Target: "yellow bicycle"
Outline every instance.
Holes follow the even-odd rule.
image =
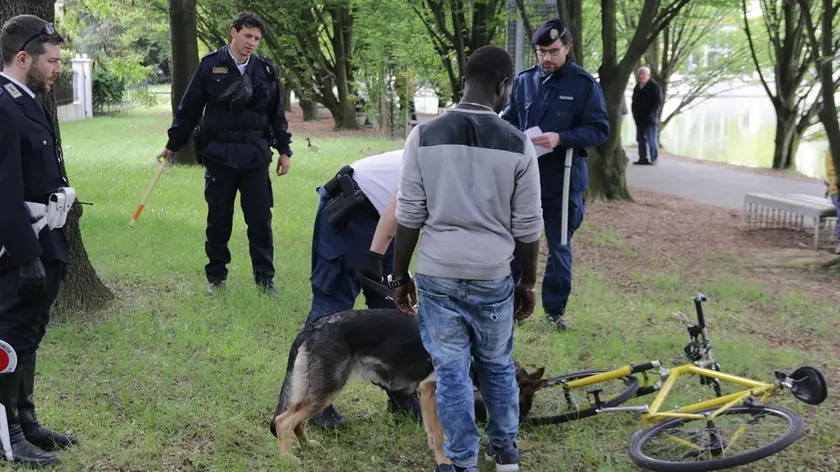
[[[556,395],[562,407],[552,407],[552,415],[542,415],[537,411],[523,422],[536,425],[555,424],[610,412],[629,411],[641,413],[643,429],[638,430],[630,437],[629,454],[636,464],[646,469],[662,471],[702,471],[723,469],[750,463],[779,452],[800,438],[804,430],[804,422],[798,414],[786,407],[764,404],[767,400],[788,388],[797,399],[815,406],[827,398],[827,384],[823,373],[815,367],[803,366],[791,372],[776,371],[773,382],[758,381],[722,372],[720,364],[714,359],[701,305],[708,299],[702,293],[694,297],[698,323],[692,324],[684,313],[676,313],[686,323],[691,340],[683,351],[690,362],[667,370],[658,360],[607,371],[584,371],[546,379],[538,396]],[[678,378],[692,374],[699,376],[700,384],[714,388],[715,398],[668,410],[662,409]],[[617,406],[631,399],[655,392],[656,396],[650,405],[632,406]],[[739,390],[723,395],[720,382],[735,384]],[[660,379],[652,384],[649,370],[659,374]],[[635,374],[642,374],[644,382],[640,383]]]

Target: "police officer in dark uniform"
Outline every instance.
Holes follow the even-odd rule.
[[[322,318],[340,312],[353,309],[357,297],[363,291],[368,309],[393,308],[393,302],[382,293],[362,285],[356,277],[357,272],[376,282],[381,282],[383,273],[390,273],[393,265],[393,239],[397,225],[395,209],[403,151],[402,149],[362,158],[340,169],[333,178],[317,189],[320,199],[316,212],[312,243],[311,274],[312,305],[306,320],[307,327]],[[393,412],[406,411],[418,421],[421,417],[417,395],[385,390],[389,398],[388,409]],[[330,404],[310,420],[316,425],[328,428],[337,428],[346,425],[346,419]]]
[[[609,124],[605,101],[601,87],[592,76],[571,60],[570,56],[572,35],[561,21],[555,18],[546,22],[537,29],[532,38],[540,64],[521,72],[515,80],[509,103],[503,113],[504,118],[522,131],[538,126],[543,134],[531,138],[536,146],[550,149],[550,152],[539,157],[544,221],[549,253],[542,285],[542,304],[549,321],[557,328],[566,329],[568,325],[564,317],[572,281],[572,261],[571,238],[584,219],[584,203],[583,194],[588,187],[587,148],[603,144],[609,135]],[[567,246],[561,243],[565,152],[567,148],[574,148],[569,190]],[[522,271],[518,260],[514,260],[512,266],[514,278],[518,278]]]
[[[17,367],[13,372],[0,374],[0,402],[5,408],[13,457],[3,457],[33,467],[46,466],[58,462],[58,457],[48,451],[75,444],[75,438],[54,432],[40,425],[35,413],[34,390],[37,352],[49,322],[51,307],[57,297],[70,257],[64,226],[66,211],[58,207],[59,200],[72,203],[74,193],[62,171],[60,151],[56,143],[56,131],[52,120],[35,96],[50,89],[60,72],[60,45],[64,42],[50,24],[37,16],[22,15],[9,19],[0,32],[0,48],[4,65],[0,78],[0,339],[12,347],[17,357]]]
[[[238,14],[230,28],[231,43],[204,56],[193,76],[175,114],[166,147],[158,158],[165,157],[171,162],[175,153],[190,139],[204,110],[204,125],[199,134],[197,150],[205,166],[205,197],[208,207],[205,249],[209,262],[205,267],[209,293],[225,287],[228,272],[226,266],[232,260],[228,245],[231,234],[236,193],[240,193],[242,211],[245,219],[255,282],[271,296],[278,295],[274,286],[273,241],[271,224],[273,197],[268,167],[272,159],[271,146],[278,151],[277,175],[286,175],[290,166],[291,142],[277,70],[270,60],[253,54],[266,30],[263,20],[255,13],[243,12]]]

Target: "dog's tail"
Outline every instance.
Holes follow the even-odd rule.
[[[274,419],[286,411],[289,406],[291,390],[291,384],[294,372],[294,367],[297,357],[300,345],[302,344],[302,337],[298,336],[294,341],[290,348],[285,376],[280,392],[276,409],[274,414],[270,422],[270,429],[272,436],[276,437],[276,433]]]

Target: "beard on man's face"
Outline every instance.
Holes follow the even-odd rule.
[[[49,88],[48,83],[49,81],[47,75],[39,70],[37,62],[32,64],[27,72],[26,79],[26,85],[35,94],[48,92]]]

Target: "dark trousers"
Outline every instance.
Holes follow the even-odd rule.
[[[646,125],[638,126],[637,124],[637,137],[639,157],[641,161],[648,160],[648,153],[650,162],[655,162],[658,158],[658,125]]]
[[[562,197],[543,198],[542,202],[545,236],[549,252],[542,282],[541,300],[545,313],[550,316],[565,315],[566,307],[572,288],[572,268],[573,256],[571,244],[572,236],[582,223],[584,216],[585,210],[583,197],[581,193],[570,194],[569,209],[568,238],[566,247],[561,243],[562,227]],[[513,279],[518,282],[522,275],[522,269],[520,261],[515,257],[511,264]]]
[[[271,224],[273,201],[273,195],[267,166],[255,169],[242,169],[232,168],[205,158],[205,198],[208,208],[205,249],[209,262],[205,267],[206,276],[209,282],[226,280],[228,272],[226,265],[232,260],[228,245],[232,230],[235,198],[238,191],[240,195],[240,203],[247,228],[251,259],[254,275],[258,281],[273,278],[275,273],[273,262],[273,240]]]
[[[17,291],[19,276],[16,268],[4,269],[0,274],[0,339],[9,343],[15,350],[18,357],[35,354],[46,332],[47,326],[50,320],[50,310],[57,297],[61,283],[66,274],[66,265],[60,261],[44,261],[46,276],[46,295],[33,300],[25,300],[18,297]]]
[[[368,308],[394,308],[394,303],[381,295],[362,286],[355,277],[356,271],[361,268],[368,254],[378,221],[378,219],[361,211],[349,219],[346,227],[339,229],[334,228],[323,215],[323,209],[330,197],[322,195],[316,214],[313,234],[312,251],[312,270],[310,278],[313,298],[311,308],[306,321],[308,325],[323,317],[354,308],[356,297],[363,291]],[[384,255],[382,263],[384,273],[391,273],[393,265],[393,244],[391,244]]]

